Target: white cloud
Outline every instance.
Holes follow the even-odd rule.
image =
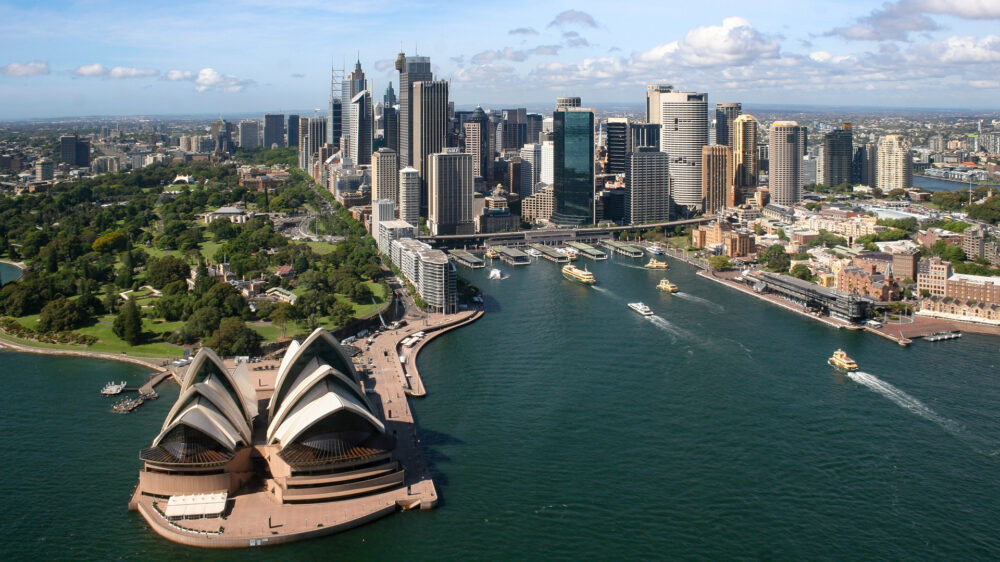
[[[28,77],[50,73],[50,68],[48,63],[43,61],[32,61],[25,63],[13,62],[0,67],[0,74],[13,77]]]
[[[532,35],[538,35],[538,32],[534,29],[530,27],[521,27],[508,31],[508,35],[523,35],[527,36]]]
[[[911,3],[915,9],[935,14],[945,14],[967,19],[1000,19],[1000,3],[995,0],[915,0]]]
[[[510,47],[505,47],[503,50],[485,51],[475,54],[470,58],[470,62],[475,65],[487,64],[499,60],[508,60],[518,62],[526,60],[527,56],[525,52],[520,50],[516,50]]]
[[[852,25],[834,28],[825,35],[837,35],[847,39],[883,41],[888,40],[907,41],[911,32],[941,30],[940,25],[927,15],[948,15],[964,19],[1000,19],[1000,3],[996,0],[900,0],[896,2],[884,2],[880,8],[872,10],[869,15],[857,18]]]
[[[191,71],[177,70],[168,70],[164,75],[164,79],[171,81],[193,81],[195,77],[195,73]]]
[[[156,76],[159,75],[159,71],[152,69],[143,69],[131,67],[115,66],[108,73],[108,77],[114,79],[139,78]]]
[[[194,80],[196,85],[195,89],[199,92],[211,91],[236,92],[242,91],[246,87],[253,84],[252,81],[243,79],[230,75],[224,75],[212,68],[208,67],[200,70]]]
[[[108,71],[102,64],[98,63],[87,65],[82,65],[76,68],[73,73],[78,76],[85,77],[99,77],[107,75]]]
[[[379,59],[374,64],[374,68],[379,71],[383,71],[393,69],[395,63],[395,59]]]
[[[548,26],[580,25],[594,28],[598,27],[596,22],[592,16],[584,12],[570,9],[559,13]]]
[[[561,48],[561,46],[557,45],[540,45],[527,51],[528,55],[558,55]]]
[[[936,55],[938,61],[948,64],[993,63],[1000,62],[1000,36],[994,35],[989,35],[982,38],[977,38],[973,36],[956,36],[950,37],[940,42],[935,42],[928,47],[927,51]]]
[[[677,65],[695,67],[726,66],[749,64],[759,59],[778,58],[780,49],[778,41],[774,38],[756,31],[748,20],[737,17],[723,19],[722,26],[708,26],[695,28],[689,31],[683,39],[660,45],[649,50],[633,55],[633,60],[639,65]]]
[[[971,86],[977,88],[989,89],[1000,88],[1000,81],[996,80],[972,80],[967,83]]]

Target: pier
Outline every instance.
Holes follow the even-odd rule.
[[[497,246],[493,248],[498,254],[500,259],[507,264],[516,266],[529,265],[531,262],[530,256],[519,250],[503,246]]]
[[[604,247],[613,251],[613,252],[633,258],[638,258],[644,256],[644,251],[640,248],[621,242],[613,240],[603,240],[600,244]]]
[[[565,254],[561,254],[550,247],[540,244],[530,244],[530,247],[540,252],[541,256],[542,257],[550,261],[558,263],[569,263],[569,258]]]
[[[485,262],[480,258],[471,253],[464,250],[451,250],[447,253],[453,258],[456,263],[473,269],[485,267]]]
[[[579,242],[567,242],[568,246],[578,250],[581,255],[589,259],[597,261],[608,259],[608,255],[604,252],[597,249],[587,244]]]

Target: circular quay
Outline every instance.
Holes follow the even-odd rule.
[[[118,0],[0,0],[0,376],[6,399],[0,413],[3,560],[350,559],[985,560],[1000,560],[1000,384],[1000,0],[878,0],[675,3],[646,1],[479,4],[232,0],[134,5]]]

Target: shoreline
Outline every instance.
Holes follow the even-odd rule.
[[[158,362],[170,360],[164,358],[155,358],[125,355],[118,355],[102,352],[80,350],[58,349],[42,348],[16,343],[0,336],[0,348],[18,352],[46,355],[76,357],[123,362],[150,368],[157,372],[165,372],[169,370]]]

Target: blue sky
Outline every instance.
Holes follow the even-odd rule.
[[[457,103],[496,106],[545,102],[561,95],[580,95],[586,103],[642,101],[646,83],[665,82],[682,89],[708,92],[714,101],[740,101],[750,104],[868,105],[902,107],[996,108],[1000,92],[1000,0],[791,1],[731,2],[429,2],[410,0],[287,0],[281,3],[258,0],[177,1],[152,3],[82,0],[0,2],[0,120],[52,116],[259,112],[326,107],[331,61],[352,63],[358,55],[378,97],[395,74],[392,63],[402,44],[405,53],[430,56],[438,78],[452,80],[451,97]]]

